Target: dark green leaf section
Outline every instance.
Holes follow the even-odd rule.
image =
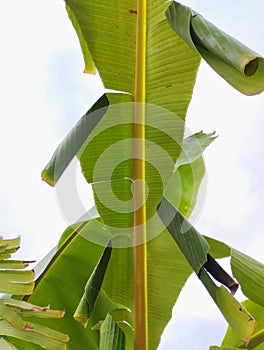
[[[102,284],[106,271],[111,255],[112,250],[111,246],[107,246],[104,251],[100,259],[93,272],[89,278],[85,287],[85,291],[79,304],[74,314],[74,319],[79,322],[85,327],[86,327],[92,311],[98,296],[101,289]]]
[[[201,16],[189,8],[182,5],[174,1],[169,8],[166,14],[170,24],[177,34],[181,36],[186,41],[190,47],[201,55],[213,69],[235,88],[241,92],[248,95],[253,95],[261,92],[264,88],[264,59],[241,43],[237,40],[223,32]]]
[[[206,241],[187,221],[164,197],[158,209],[158,213],[168,230],[171,234],[195,273],[198,274],[200,270],[204,264],[207,260],[207,254],[209,249],[209,245]]]
[[[234,249],[232,249],[231,261],[231,265],[233,274],[236,278],[241,286],[243,292],[249,299],[258,304],[264,307],[264,265],[248,256]]]
[[[99,122],[106,112],[108,108],[109,102],[106,94],[104,94],[88,111],[78,122],[61,143],[53,155],[50,161],[47,165],[42,172],[42,179],[52,186],[56,184],[66,168],[77,153],[89,135]]]
[[[250,300],[247,300],[242,302],[243,307],[247,309],[256,321],[256,327],[249,343],[247,346],[247,349],[252,350],[252,349],[257,350],[262,350],[264,345],[264,308],[256,304]],[[243,348],[243,343],[241,340],[231,327],[228,327],[227,331],[223,340],[221,346],[226,347]]]
[[[125,335],[124,333],[119,326],[114,320],[112,316],[108,314],[105,319],[101,326],[100,331],[100,350],[125,350]]]
[[[239,336],[245,343],[248,343],[255,328],[255,321],[247,311],[234,299],[233,295],[226,290],[223,286],[217,287],[211,279],[205,269],[210,259],[208,259],[208,254],[209,246],[205,238],[198,233],[176,209],[164,198],[158,208],[158,213],[163,222],[180,248],[188,262],[200,279],[219,308],[221,312],[227,321]]]

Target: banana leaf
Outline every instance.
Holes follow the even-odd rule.
[[[146,277],[143,285],[148,302],[142,317],[148,320],[148,333],[147,346],[150,350],[157,348],[161,334],[171,315],[171,310],[185,282],[192,270],[184,256],[158,217],[157,208],[171,179],[175,173],[175,165],[182,151],[185,117],[192,93],[200,58],[199,53],[172,30],[165,16],[166,9],[174,3],[161,0],[148,1],[148,6],[144,7],[145,1],[139,2],[139,8],[135,0],[121,1],[66,0],[66,9],[79,38],[85,61],[85,71],[92,73],[97,69],[106,88],[119,93],[107,94],[108,108],[98,113],[102,118],[90,128],[86,139],[79,143],[74,133],[67,140],[73,140],[74,146],[70,147],[59,171],[59,177],[72,156],[77,153],[86,180],[93,185],[95,202],[101,220],[91,220],[76,227],[62,245],[40,279],[36,291],[30,300],[40,300],[45,292],[55,303],[60,304],[57,299],[69,305],[70,315],[74,312],[83,294],[83,289],[97,264],[104,248],[96,245],[96,236],[112,240],[113,248],[103,282],[86,329],[82,330],[69,318],[62,328],[73,333],[71,347],[98,349],[100,336],[93,328],[95,323],[105,320],[109,310],[116,310],[122,305],[131,310],[132,320],[135,312],[134,305],[134,266],[133,235],[135,214],[142,203],[133,202],[133,193],[146,198],[145,211],[139,221],[146,229],[147,243],[143,236],[144,262],[140,273]],[[195,164],[198,181],[194,183],[192,193],[180,199],[180,206],[186,215],[190,214],[196,200],[196,194],[204,171],[201,162]],[[198,239],[192,250],[200,258],[192,266],[196,272],[205,264],[209,247],[205,239]],[[255,73],[248,64],[240,74],[251,80],[245,84],[251,94],[258,92],[263,86],[254,80]],[[52,184],[57,181],[49,181],[54,172],[54,158],[45,169],[43,179]],[[56,153],[56,159],[64,159],[62,152],[66,146]],[[141,157],[135,157],[135,144],[142,152]],[[185,167],[184,177],[192,172],[192,167]],[[139,114],[144,116],[144,123],[134,118]],[[245,328],[245,340],[251,331]],[[135,137],[135,133],[139,128],[141,137]],[[195,250],[201,246],[202,257]],[[134,169],[139,170],[141,177],[134,174]],[[84,266],[88,269],[83,272],[79,268]],[[261,70],[256,69],[256,74],[262,75]],[[45,177],[51,168],[51,176]],[[75,294],[71,289],[73,285],[76,289]],[[167,195],[173,195],[169,189]],[[193,162],[200,162],[198,157]],[[54,294],[54,284],[57,289]]]
[[[221,76],[231,85],[239,91],[248,95],[254,95],[264,90],[264,59],[259,55],[236,39],[225,33],[193,10],[175,1],[174,1],[169,8],[166,13],[168,21],[177,34],[181,36],[195,52],[199,53],[204,60]]]

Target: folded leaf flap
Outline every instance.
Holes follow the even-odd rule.
[[[228,257],[231,255],[231,248],[226,244],[211,237],[205,236],[204,237],[207,241],[210,247],[209,252],[214,258],[218,259]]]
[[[200,54],[214,70],[236,89],[247,95],[253,95],[259,93],[264,90],[264,59],[252,50],[247,47],[236,39],[228,35],[198,14],[190,9],[174,1],[166,12],[167,18],[171,26],[182,39],[188,43],[190,47]]]
[[[203,152],[217,137],[214,132],[207,134],[202,131],[199,132],[194,134],[184,139],[183,144],[182,151],[179,158],[178,159],[176,165],[176,167],[194,162],[196,160],[203,154]]]
[[[106,112],[109,104],[109,101],[105,93],[88,111],[77,123],[60,144],[47,165],[42,172],[42,179],[52,186],[56,184],[66,168],[74,157],[78,152],[85,141],[89,135],[99,122]]]
[[[117,323],[109,313],[106,318],[102,324],[100,331],[100,350],[125,350],[125,335],[124,333]]]
[[[100,259],[93,272],[89,278],[85,287],[85,291],[79,304],[74,314],[74,319],[81,323],[85,327],[86,327],[92,311],[100,291],[106,271],[111,255],[112,249],[110,241],[109,244],[105,249]]]
[[[216,137],[214,132],[207,134],[201,131],[184,139],[181,153],[178,159],[172,176],[167,185],[164,195],[165,198],[170,201],[173,205],[184,217],[188,218],[195,207],[200,186],[205,173],[205,167],[202,155],[203,151],[214,141]]]

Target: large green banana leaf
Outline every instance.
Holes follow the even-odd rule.
[[[110,105],[103,119],[89,136],[91,141],[78,152],[84,174],[88,182],[94,183],[96,205],[102,220],[108,225],[112,234],[119,234],[118,229],[133,228],[133,213],[129,199],[131,191],[131,179],[133,179],[133,150],[134,120],[132,104],[119,105],[118,109],[114,108],[117,103],[127,102],[127,95],[133,102],[135,95],[136,33],[136,1],[95,2],[91,1],[67,1],[67,10],[80,39],[86,62],[86,71],[93,71],[93,62],[98,70],[105,87],[113,90],[122,91],[127,94],[110,96]],[[176,161],[180,154],[184,130],[184,119],[191,97],[196,74],[200,59],[172,30],[165,19],[165,10],[169,5],[162,1],[154,1],[152,6],[148,7],[148,18],[146,80],[146,102],[160,106],[148,113],[146,137],[150,146],[147,157],[149,164],[160,165],[160,169],[156,172],[154,166],[149,166],[146,171],[147,183],[151,190],[146,214],[150,219],[155,213],[155,209],[162,197],[167,183],[173,172]],[[113,250],[111,263],[105,278],[105,284],[115,281],[114,300],[120,302],[119,298],[125,298],[126,306],[133,309],[133,251],[129,248],[122,250]],[[188,276],[182,275],[180,285],[176,288],[171,288],[172,292],[158,319],[156,315],[149,315],[149,336],[150,348],[156,348],[162,331],[171,314],[171,309],[182,286]],[[157,276],[150,271],[148,294],[149,294],[149,311],[157,312],[159,303],[154,292]],[[117,147],[110,153],[106,154],[106,162],[100,165],[98,173],[94,176],[95,167],[98,159],[111,144]],[[115,211],[113,203],[107,201],[109,186],[113,187],[113,191],[119,202],[119,206]],[[148,249],[148,256],[155,256],[154,251],[162,249],[161,244],[155,240],[157,247],[153,243]],[[132,296],[128,303],[127,295],[117,291],[117,286],[128,286],[125,293]],[[112,262],[116,260],[124,262],[119,274],[115,272],[119,265]],[[164,255],[161,260],[155,259],[162,266],[167,265],[167,259]],[[130,232],[125,245],[132,245]],[[171,257],[177,270],[183,264],[176,264],[175,258]],[[165,114],[167,123],[162,128],[162,118]],[[125,213],[119,210],[121,205],[126,207]],[[171,282],[177,285],[177,281],[170,278]],[[113,164],[121,164],[113,170]],[[163,176],[162,180],[158,171],[162,171]],[[181,270],[191,273],[186,267]],[[155,152],[158,146],[161,151]],[[114,272],[110,274],[112,265]],[[172,249],[166,249],[172,253]],[[160,272],[159,276],[165,274]]]
[[[60,305],[67,305],[68,314],[64,323],[53,325],[66,331],[71,330],[72,335],[70,349],[99,348],[99,334],[91,328],[108,317],[109,311],[117,309],[131,310],[131,315],[122,316],[127,323],[134,311],[133,293],[134,289],[133,273],[134,257],[132,248],[133,242],[134,208],[132,185],[136,186],[134,175],[135,109],[133,102],[145,102],[145,124],[139,123],[144,131],[142,142],[146,157],[140,166],[144,171],[144,178],[138,179],[147,182],[148,188],[146,206],[146,216],[140,223],[147,227],[146,260],[146,273],[148,304],[147,312],[148,324],[148,349],[157,349],[161,334],[171,315],[171,310],[185,282],[192,270],[171,236],[157,216],[156,209],[163,197],[171,178],[175,177],[175,165],[180,156],[183,139],[185,115],[190,101],[200,59],[199,54],[192,46],[173,31],[165,15],[165,11],[175,4],[161,0],[146,0],[147,9],[144,19],[147,25],[137,26],[138,14],[137,0],[94,1],[90,0],[66,0],[66,9],[79,37],[85,60],[85,71],[92,73],[97,69],[106,88],[120,92],[108,94],[108,108],[93,121],[92,127],[88,128],[88,137],[83,145],[73,131],[65,148],[61,146],[43,173],[43,179],[52,184],[56,183],[67,165],[70,157],[77,153],[86,181],[93,184],[94,196],[100,220],[92,220],[72,232],[63,244],[40,280],[35,293],[29,300],[40,300],[45,296]],[[104,248],[93,243],[97,233],[101,238],[105,233],[107,241],[110,237],[114,247],[105,274],[101,290],[96,296],[92,312],[85,331],[71,319],[84,293],[85,285],[100,260]],[[202,163],[194,165],[202,171],[194,170],[199,180],[191,183],[192,189],[191,194],[185,195],[178,197],[179,205],[185,215],[189,215],[194,205],[198,188],[203,174]],[[146,44],[146,50],[143,54],[136,50],[139,40]],[[88,118],[83,118],[84,125],[94,118],[88,112]],[[192,166],[184,170],[184,178],[192,172]],[[255,85],[255,79],[245,82],[247,86]],[[137,98],[138,89],[142,89],[140,96],[146,96],[142,99]],[[57,167],[55,163],[58,159],[62,159],[62,165]],[[137,83],[141,78],[145,82],[144,86]],[[173,199],[172,189],[166,193]],[[199,248],[199,239],[192,248]],[[228,299],[219,292],[220,297],[224,300]],[[239,75],[249,72],[245,68]],[[58,168],[58,177],[53,171]],[[237,65],[236,56],[233,64]],[[200,267],[207,260],[203,259]],[[199,42],[204,40],[201,36]]]

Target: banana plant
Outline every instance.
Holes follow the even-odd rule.
[[[174,1],[154,0],[103,1],[81,0],[66,0],[66,10],[78,36],[85,62],[85,73],[93,74],[98,71],[106,90],[105,94],[92,106],[60,144],[42,173],[42,179],[52,186],[56,186],[74,156],[78,158],[86,181],[92,185],[97,216],[86,220],[82,218],[69,226],[62,235],[55,254],[37,280],[35,292],[27,299],[32,303],[41,303],[46,299],[58,309],[65,308],[67,312],[61,323],[50,320],[40,320],[46,325],[70,335],[69,349],[113,350],[157,350],[161,335],[171,316],[172,309],[187,279],[194,271],[231,327],[221,349],[241,347],[252,349],[263,342],[263,323],[258,324],[260,312],[241,304],[233,296],[239,284],[250,301],[260,306],[263,302],[264,269],[262,265],[226,244],[201,235],[187,220],[196,204],[198,191],[205,172],[202,154],[205,149],[217,136],[201,132],[184,138],[186,114],[192,95],[198,68],[202,58],[234,88],[247,95],[259,94],[264,88],[264,59],[235,39],[226,34],[193,10]],[[216,260],[230,255],[233,276],[228,275]],[[25,345],[12,337],[11,342],[19,349],[38,350],[37,344]]]

